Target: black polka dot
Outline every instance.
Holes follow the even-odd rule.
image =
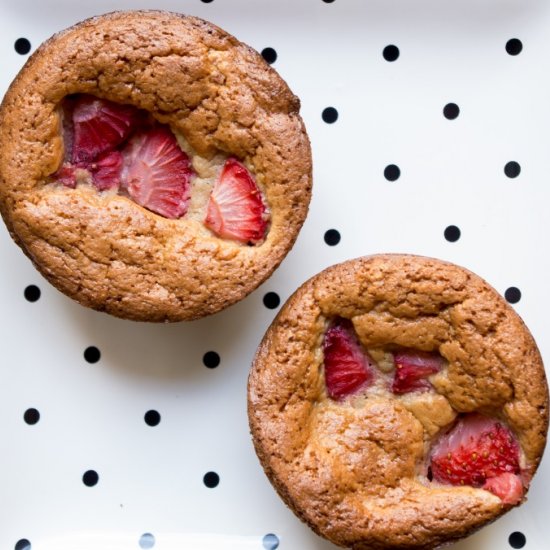
[[[15,50],[18,54],[25,55],[29,53],[31,49],[31,44],[29,40],[25,38],[19,38],[15,41],[14,46]]]
[[[261,54],[264,59],[267,63],[272,64],[277,60],[277,54],[276,50],[270,47],[267,47],[262,50]]]
[[[274,292],[269,292],[264,295],[263,300],[264,306],[269,309],[273,309],[277,308],[280,304],[280,298],[278,294]]]
[[[506,50],[509,55],[514,56],[515,56],[522,52],[523,46],[522,42],[518,39],[514,38],[509,40],[506,44]]]
[[[524,534],[518,531],[511,533],[508,540],[511,547],[515,549],[520,549],[524,547],[526,543],[526,538]]]
[[[154,536],[150,533],[145,533],[143,534],[142,534],[139,540],[139,544],[140,548],[145,549],[149,549],[154,547],[156,541]]]
[[[214,351],[209,351],[204,354],[203,359],[203,364],[208,368],[213,369],[219,366],[220,362],[220,357],[218,353]]]
[[[322,118],[324,122],[331,124],[335,122],[338,118],[338,111],[333,107],[328,107],[323,110],[322,114]]]
[[[461,235],[461,231],[460,230],[457,226],[451,225],[444,230],[444,236],[446,240],[450,242],[454,242],[458,241]]]
[[[504,293],[505,298],[509,303],[514,304],[518,303],[521,299],[521,291],[516,287],[508,287],[510,288],[506,289],[505,294]]]
[[[218,485],[220,480],[219,475],[215,472],[208,472],[203,476],[203,481],[206,487],[210,488],[214,488]]]
[[[504,170],[505,175],[510,178],[515,178],[519,176],[521,172],[521,168],[520,164],[514,161],[510,161],[505,165]]]
[[[389,181],[396,181],[400,176],[400,172],[401,174],[399,167],[396,165],[392,164],[387,166],[386,167],[384,171],[384,177]]]
[[[98,483],[99,477],[96,471],[92,470],[88,470],[83,474],[82,479],[83,482],[86,486],[91,487],[95,486]]]
[[[161,419],[161,416],[158,411],[154,410],[150,410],[145,413],[144,417],[145,423],[149,426],[156,426],[160,423]]]
[[[27,424],[32,425],[37,424],[40,419],[40,414],[38,410],[34,408],[30,408],[25,411],[24,416],[24,420]]]
[[[279,539],[275,534],[269,533],[271,534],[266,534],[263,538],[262,542],[263,544],[263,548],[266,550],[276,550],[279,546]]]
[[[459,116],[460,110],[457,104],[453,103],[449,103],[444,107],[443,112],[444,116],[449,120],[453,120],[457,118]]]
[[[335,229],[330,229],[325,232],[324,236],[324,240],[326,244],[330,246],[334,246],[338,244],[341,240],[341,236],[339,232]]]
[[[391,62],[396,61],[398,58],[400,54],[399,48],[397,46],[393,45],[389,45],[384,48],[383,52],[383,56],[386,61]]]
[[[213,0],[200,0],[204,3],[209,3],[213,2]]]
[[[324,3],[332,3],[335,1],[333,0],[323,0]]]
[[[100,351],[97,347],[93,346],[90,346],[84,350],[84,357],[87,362],[90,363],[97,363],[100,359],[101,355]]]
[[[30,285],[25,288],[24,292],[24,296],[27,301],[31,302],[35,302],[40,299],[41,293],[40,288],[35,285]]]
[[[18,540],[14,547],[14,550],[31,550],[31,544],[29,540],[27,539],[22,539]]]

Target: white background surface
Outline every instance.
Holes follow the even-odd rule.
[[[312,143],[314,158],[314,193],[310,213],[296,245],[275,275],[245,300],[223,312],[197,322],[168,325],[137,324],[87,310],[60,294],[43,280],[1,227],[0,235],[1,387],[0,548],[11,550],[21,538],[31,541],[32,550],[123,550],[137,548],[142,533],[153,533],[158,550],[217,548],[261,549],[265,533],[276,533],[282,550],[328,550],[334,547],[315,536],[286,509],[266,479],[252,450],[246,418],[246,380],[253,353],[276,312],[263,306],[263,295],[273,290],[284,301],[300,283],[323,268],[349,258],[379,252],[419,253],[452,261],[477,272],[502,293],[513,285],[522,291],[521,301],[514,306],[530,327],[545,359],[550,352],[546,318],[550,301],[547,203],[550,141],[550,3],[546,0],[356,0],[254,0],[158,0],[154,2],[124,0],[0,0],[1,95],[27,58],[14,52],[15,39],[28,37],[34,49],[51,34],[86,17],[116,9],[162,8],[207,18],[258,50],[272,46],[278,55],[275,67],[302,101],[302,111]],[[528,503],[453,548],[462,550],[510,548],[507,537],[516,530],[525,534],[529,550],[548,548],[550,463],[545,459],[530,491]],[[208,370],[202,363],[203,353],[212,350],[220,354],[220,367]],[[24,300],[23,291],[30,283],[39,286],[43,294],[35,304]],[[83,359],[83,350],[92,344],[101,350],[101,361],[91,365]],[[163,419],[157,427],[146,426],[142,416],[149,408],[159,411]],[[524,49],[517,57],[506,54],[505,45],[510,38],[520,38]],[[456,243],[447,242],[442,235],[447,225],[457,225],[463,234]],[[451,101],[462,109],[457,120],[445,120],[441,109]],[[381,54],[388,43],[398,45],[401,57],[391,64]],[[520,162],[521,176],[507,179],[502,168],[508,161]],[[89,468],[99,472],[99,484],[87,488],[80,478]],[[322,236],[333,227],[342,234],[338,246],[326,246]],[[340,112],[336,124],[325,124],[320,114],[329,105]],[[387,164],[399,165],[402,176],[393,183],[382,175]],[[37,425],[26,425],[22,414],[32,406],[42,414]],[[201,480],[207,471],[218,472],[221,484],[211,490]],[[208,539],[209,534],[243,536],[247,539]],[[207,535],[200,543],[186,538],[188,533]]]

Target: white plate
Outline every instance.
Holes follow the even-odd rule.
[[[2,455],[0,474],[0,548],[23,550],[29,540],[33,550],[138,549],[152,547],[159,550],[213,548],[263,549],[263,536],[272,532],[280,539],[280,550],[314,550],[335,548],[312,534],[281,502],[261,471],[250,441],[246,415],[246,380],[253,353],[276,311],[262,305],[265,293],[276,292],[283,302],[302,281],[327,266],[352,257],[383,251],[419,253],[450,260],[477,272],[503,293],[512,286],[521,290],[521,300],[515,304],[547,357],[550,341],[546,328],[550,293],[550,255],[547,250],[550,131],[550,3],[546,0],[415,0],[291,0],[137,1],[1,0],[0,11],[1,94],[27,58],[13,50],[16,39],[26,37],[34,48],[51,34],[87,16],[123,8],[163,8],[208,18],[260,51],[271,46],[278,54],[274,65],[302,101],[302,112],[313,144],[315,184],[310,214],[296,245],[275,275],[243,302],[211,318],[187,324],[157,325],[128,323],[80,307],[45,283],[3,229],[0,235],[0,290],[2,342],[0,420]],[[533,483],[528,503],[454,548],[464,550],[510,548],[509,536],[523,532],[530,550],[548,547],[550,465],[546,459]],[[215,370],[204,367],[202,357],[207,351],[216,351],[222,360]],[[389,43],[400,48],[399,59],[388,63],[381,54]],[[392,163],[400,167],[401,176],[394,182],[384,179],[384,168]],[[36,303],[24,300],[26,286],[38,285],[42,295]],[[510,160],[521,164],[520,176],[508,179],[503,169]],[[453,101],[461,110],[455,121],[444,118],[443,107]],[[520,55],[509,55],[504,46],[514,37],[524,44]],[[88,364],[82,354],[91,345],[101,351],[100,361]],[[40,422],[29,426],[22,417],[29,407],[39,410]],[[152,428],[143,421],[147,410],[159,411],[161,423]],[[334,124],[325,123],[320,114],[331,105],[340,115]],[[341,242],[329,247],[323,240],[328,229],[339,230]],[[460,227],[460,240],[449,243],[443,235],[449,225]],[[219,486],[209,489],[202,482],[208,471],[219,473]],[[81,480],[87,470],[97,471],[100,481],[91,488]]]

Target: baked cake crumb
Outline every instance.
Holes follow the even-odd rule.
[[[408,255],[379,255],[352,260],[332,267],[309,280],[293,294],[270,326],[256,354],[248,383],[248,414],[254,445],[266,474],[287,505],[316,532],[340,546],[356,550],[402,548],[431,549],[466,536],[522,502],[544,451],[548,426],[548,390],[542,361],[534,340],[518,315],[494,289],[470,271],[440,260]]]
[[[0,107],[0,211],[13,238],[52,285],[82,304],[124,318],[148,321],[174,321],[194,319],[214,313],[244,298],[271,274],[291,248],[306,217],[311,195],[311,152],[296,96],[259,54],[213,24],[200,19],[162,11],[115,12],[86,20],[50,38],[33,54],[10,87]],[[168,142],[181,167],[190,166],[188,177],[181,180],[180,197],[167,208],[151,205],[148,194],[132,188],[136,170],[131,169],[130,183],[119,182],[130,157],[123,148],[132,130],[122,126],[106,154],[102,148],[67,157],[68,143],[63,105],[74,98],[84,98],[85,108],[121,105],[148,113],[157,133],[145,152]],[[230,226],[232,212],[221,203],[225,189],[217,193],[215,205],[206,211],[229,159],[234,159],[232,177],[254,178],[236,199],[249,202],[259,221],[258,228],[242,233]]]

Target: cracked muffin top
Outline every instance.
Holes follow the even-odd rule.
[[[295,95],[259,54],[214,25],[197,18],[159,11],[117,12],[87,20],[50,38],[34,53],[10,87],[0,108],[0,211],[12,236],[41,272],[60,290],[87,306],[125,318],[150,321],[173,321],[195,319],[220,310],[245,297],[270,275],[291,248],[306,217],[311,194],[311,151]]]
[[[404,255],[380,255],[353,260],[329,268],[305,283],[287,302],[266,333],[255,358],[248,385],[248,414],[255,448],[267,475],[288,506],[318,533],[336,544],[356,550],[400,548],[431,548],[462,538],[523,501],[543,453],[548,426],[548,390],[542,361],[533,338],[517,314],[494,289],[476,275],[460,267],[434,259]]]

